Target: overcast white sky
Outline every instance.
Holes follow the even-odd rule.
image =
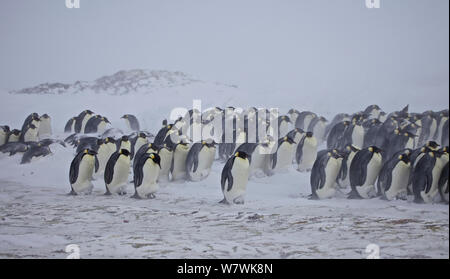
[[[192,74],[201,79],[219,81],[257,90],[292,92],[313,90],[356,93],[361,91],[384,92],[410,91],[412,95],[428,92],[431,97],[441,97],[448,102],[449,80],[449,0],[381,0],[381,9],[366,9],[364,0],[166,0],[81,0],[81,9],[66,9],[64,0],[0,0],[0,89],[16,89],[44,82],[73,82],[77,80],[89,80],[124,69],[140,68],[178,70]]]

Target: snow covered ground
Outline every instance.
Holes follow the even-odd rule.
[[[94,181],[94,193],[87,196],[67,196],[70,189],[68,177],[70,163],[74,155],[74,149],[52,145],[53,154],[27,165],[19,165],[20,156],[8,157],[0,154],[0,258],[64,258],[70,255],[64,251],[68,244],[78,244],[82,258],[327,258],[366,258],[369,254],[365,252],[366,246],[373,243],[380,246],[380,258],[449,258],[449,206],[441,204],[418,205],[409,201],[347,200],[344,194],[329,200],[316,201],[306,199],[310,192],[309,173],[300,173],[292,169],[288,172],[250,180],[245,204],[228,206],[217,203],[223,198],[220,188],[220,173],[224,165],[217,160],[209,177],[201,182],[171,183],[163,185],[154,200],[136,200],[130,198],[134,191],[132,183],[128,184],[128,196],[103,196],[105,186],[101,180]],[[55,137],[64,138],[62,131],[67,120],[86,108],[107,116],[115,127],[124,128],[120,118],[125,113],[134,113],[141,122],[141,127],[155,133],[174,106],[191,108],[193,99],[200,99],[204,109],[210,106],[256,106],[279,107],[282,114],[292,107],[302,110],[311,110],[330,119],[338,112],[351,112],[363,109],[373,101],[369,99],[356,107],[354,102],[337,102],[338,97],[330,96],[326,102],[321,96],[309,99],[299,96],[272,94],[248,94],[239,88],[207,83],[198,82],[176,87],[164,88],[148,94],[140,93],[115,96],[85,92],[77,94],[45,95],[16,95],[1,93],[0,125],[9,125],[11,129],[20,127],[26,116],[32,112],[48,113],[52,118]],[[405,104],[388,102],[378,104],[387,111],[402,108]],[[422,112],[426,104],[410,104],[410,109]],[[428,107],[437,110],[444,107]]]

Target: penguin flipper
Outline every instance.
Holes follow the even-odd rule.
[[[99,156],[95,155],[95,173],[97,173],[99,169],[99,162],[98,157]]]

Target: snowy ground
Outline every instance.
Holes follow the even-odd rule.
[[[420,205],[408,201],[348,200],[342,194],[334,199],[315,201],[306,199],[310,193],[309,173],[300,173],[294,170],[268,177],[249,180],[246,204],[229,206],[218,204],[222,197],[220,186],[220,174],[223,164],[216,160],[211,174],[205,181],[193,183],[171,183],[162,187],[154,200],[137,200],[129,198],[135,191],[130,183],[127,196],[103,196],[104,186],[101,180],[95,181],[94,194],[87,196],[67,196],[70,189],[68,177],[70,163],[73,157],[73,149],[52,145],[53,155],[27,165],[19,165],[20,157],[0,157],[0,258],[64,258],[69,255],[64,251],[67,244],[78,244],[82,258],[311,258],[367,258],[366,246],[372,243],[380,246],[380,258],[449,258],[449,206],[440,204]],[[24,96],[2,95],[3,106],[0,112],[0,125],[8,124],[13,128],[19,127],[30,112],[47,113],[53,118],[53,128],[59,136],[68,118],[87,108],[106,116],[116,125],[120,127],[120,116],[126,113],[136,113],[144,127],[154,133],[162,120],[173,106],[191,106],[193,98],[202,98],[211,92],[210,88],[192,87],[162,93],[158,96],[121,96],[109,97],[107,102],[100,96],[91,95],[49,96]],[[246,97],[235,88],[235,92],[217,92],[221,97],[204,105],[250,105],[253,97]],[[329,118],[335,113],[349,111],[349,106],[335,112],[331,107],[317,105],[319,98],[310,102],[310,107],[297,107],[302,110],[310,109]],[[293,105],[290,99],[279,105],[284,112]],[[274,102],[278,97],[265,96],[265,103]],[[364,104],[352,111],[363,109],[368,104]]]

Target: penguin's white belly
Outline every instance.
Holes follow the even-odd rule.
[[[244,160],[239,158],[236,158],[232,167],[231,173],[233,178],[233,183],[232,187],[230,191],[228,191],[228,181],[225,182],[224,196],[229,203],[234,203],[237,199],[243,202],[244,200],[249,173],[249,167],[248,160]]]
[[[257,173],[255,172],[266,170],[268,161],[267,163],[268,155],[264,152],[266,152],[259,144],[254,151],[251,158],[250,169],[251,176],[252,175]]]
[[[168,150],[164,148],[159,151],[159,155],[161,159],[160,161],[161,169],[159,170],[158,181],[168,181],[168,178],[171,164],[172,160],[173,152]]]
[[[364,137],[364,128],[360,125],[356,125],[353,130],[352,137],[352,144],[359,148],[361,148],[363,147]]]
[[[6,142],[6,133],[5,133],[2,131],[4,130],[0,131],[0,146],[5,144]]]
[[[210,158],[211,156],[209,151],[207,147],[205,147],[199,152],[198,157],[198,164],[197,168],[195,172],[193,172],[191,168],[190,172],[190,176],[193,181],[199,181],[205,178],[209,173],[211,167],[210,162],[211,164]]]
[[[8,142],[18,142],[19,140],[19,136],[12,134],[11,134],[8,140]]]
[[[24,137],[24,141],[27,142],[38,142],[39,140],[37,134],[37,129],[28,129],[25,134]]]
[[[321,188],[316,190],[316,195],[317,195],[319,199],[324,199],[329,198],[335,195],[336,190],[335,186],[335,182],[339,172],[341,166],[342,160],[343,159],[340,159],[330,158],[325,169],[325,177],[326,175],[324,186]]]
[[[305,131],[306,131],[312,119],[314,118],[313,115],[307,115],[306,117],[305,115],[304,122],[304,126],[303,126]]]
[[[382,158],[380,154],[376,153],[375,153],[370,161],[367,165],[367,169],[366,174],[367,172],[365,183],[361,186],[357,186],[356,188],[361,197],[366,198],[370,198],[374,196],[376,194],[374,185],[382,166]]]
[[[148,196],[149,195],[154,193],[158,191],[159,187],[157,180],[160,170],[159,166],[152,161],[152,162],[146,162],[143,167],[143,179],[142,183],[138,188],[137,186],[136,190],[139,196],[143,198],[147,198]],[[151,159],[147,159],[149,160],[151,161]]]
[[[39,137],[42,138],[48,136],[50,136],[52,133],[51,127],[51,123],[49,119],[42,119],[39,128]]]
[[[104,121],[102,121],[98,124],[97,129],[97,133],[104,133],[105,129],[106,131],[106,125],[108,124]]]
[[[111,193],[115,193],[124,192],[127,185],[126,185],[128,180],[130,163],[129,156],[127,159],[121,158],[124,156],[120,156],[116,163],[114,167],[114,171],[113,178],[110,184],[108,184],[108,188]]]
[[[438,183],[442,169],[444,165],[442,160],[438,158],[432,171],[432,180],[433,178],[432,184],[427,194],[425,190],[421,191],[421,195],[425,203],[431,203],[438,193]]]
[[[71,185],[73,189],[76,193],[91,193],[93,186],[91,182],[92,176],[94,171],[95,161],[94,157],[89,155],[85,155],[82,159],[78,170],[78,175],[77,179],[75,183]]]
[[[443,127],[445,123],[448,119],[447,117],[442,117],[438,128],[437,133],[436,141],[442,145],[443,143],[441,141],[443,129]]]
[[[316,139],[312,140],[305,140],[303,147],[303,150],[302,157],[298,166],[298,170],[304,172],[302,171],[307,171],[311,170],[317,156],[317,144],[315,140]]]
[[[414,147],[414,138],[409,138],[405,146],[405,148],[408,148],[413,149]]]
[[[125,149],[129,151],[130,153],[131,151],[131,142],[129,141],[122,141],[120,145],[119,151],[121,149]]]
[[[148,140],[146,139],[144,139],[140,137],[136,140],[134,147],[134,151],[136,152],[140,149],[139,148],[146,144],[148,144]]]
[[[430,128],[429,140],[432,140],[436,131],[437,127],[437,121],[433,118]]]
[[[392,200],[396,197],[400,195],[398,194],[406,195],[407,191],[407,186],[411,170],[410,164],[406,164],[403,162],[399,162],[392,171],[392,176],[391,185],[388,191],[385,192],[385,196],[388,200]]]
[[[292,159],[294,155],[293,146],[295,145],[291,144],[283,143],[279,148],[276,155],[277,156],[277,160],[275,168],[275,170],[281,171],[279,170],[286,170],[290,167],[292,163]]]
[[[172,180],[180,180],[185,178],[186,176],[186,170],[185,170],[187,154],[188,154],[188,149],[180,148],[179,148],[175,151],[173,159],[174,161],[173,163],[174,167],[172,173]]]
[[[372,110],[370,114],[370,118],[374,118],[375,119],[379,118],[380,112],[381,111],[377,109],[373,109],[375,110]]]
[[[87,114],[86,114],[83,119],[82,121],[81,128],[81,133],[84,133],[86,124],[87,122],[93,115]]]
[[[99,163],[99,167],[97,173],[98,175],[102,175],[103,174],[106,167],[107,162],[112,154],[113,153],[107,145],[103,144],[104,145],[101,145],[97,152],[98,152],[97,156]]]

